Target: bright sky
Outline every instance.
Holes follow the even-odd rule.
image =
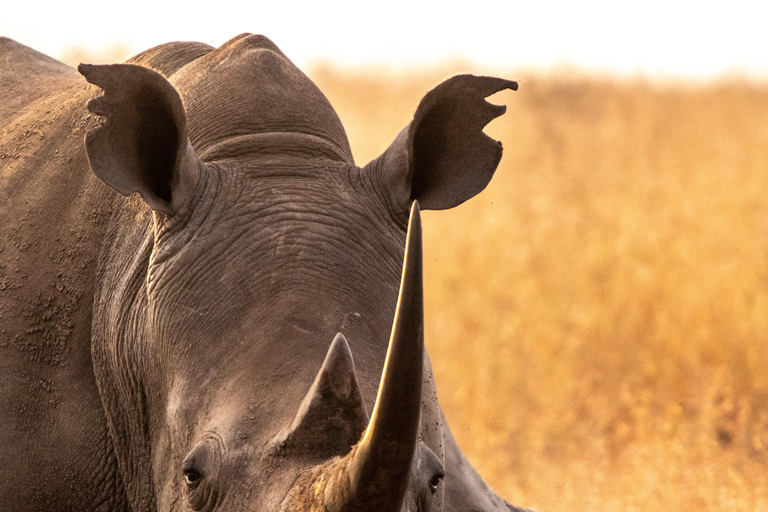
[[[741,0],[727,2],[658,0],[627,2],[603,0],[560,1],[556,0],[501,1],[465,0],[388,0],[373,2],[362,0],[274,0],[270,2],[221,0],[172,2],[162,0],[82,1],[15,0],[1,3],[0,33],[56,57],[67,47],[78,46],[96,49],[122,44],[134,53],[159,43],[175,40],[197,40],[217,45],[242,32],[264,33],[301,67],[319,58],[345,65],[387,64],[397,66],[420,66],[458,58],[478,63],[485,70],[549,69],[566,66],[583,70],[662,78],[707,79],[734,73],[768,80],[768,2]]]

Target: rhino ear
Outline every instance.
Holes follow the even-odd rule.
[[[92,170],[105,183],[126,196],[138,191],[147,204],[154,210],[169,214],[177,211],[191,192],[199,175],[199,162],[187,138],[186,114],[180,96],[173,86],[160,74],[142,66],[129,64],[99,65],[82,64],[77,68],[87,81],[102,88],[105,95],[89,100],[88,110],[105,118],[104,124],[86,135],[86,149]]]
[[[396,202],[406,207],[413,200],[418,200],[423,209],[445,209],[454,207],[479,193],[486,187],[497,167],[502,153],[501,143],[492,139],[483,133],[484,126],[505,112],[505,107],[488,103],[484,98],[504,89],[517,90],[517,83],[500,78],[459,75],[447,80],[428,93],[422,100],[411,122],[380,157],[367,166],[395,197]]]
[[[344,455],[358,442],[368,423],[368,416],[359,386],[349,345],[344,336],[339,332],[334,339],[328,351],[324,362],[291,424],[282,430],[273,440],[273,447],[277,453],[310,456],[324,456]]]

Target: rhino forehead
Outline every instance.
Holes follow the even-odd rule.
[[[283,308],[282,314],[290,314],[291,306],[301,308],[320,299],[324,310],[334,310],[341,315],[365,310],[390,315],[399,278],[404,233],[395,225],[387,222],[375,197],[355,195],[349,191],[355,186],[340,176],[344,173],[305,169],[305,174],[291,177],[275,172],[235,172],[231,167],[203,187],[208,188],[186,222],[172,223],[158,233],[150,271],[150,290],[159,298],[166,288],[188,301],[200,304],[217,300],[220,295],[245,307]]]
[[[317,86],[288,59],[273,43],[263,36],[243,35],[229,41],[217,49],[194,61],[174,74],[170,80],[181,93],[187,111],[190,141],[200,154],[213,146],[232,138],[265,133],[288,132],[314,136],[330,143],[335,149],[339,160],[353,162],[346,133],[333,107]]]

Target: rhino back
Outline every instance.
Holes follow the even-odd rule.
[[[75,70],[60,62],[15,41],[5,37],[0,37],[0,129],[21,109],[26,105],[48,94],[51,90],[52,84],[64,84],[68,82],[77,81],[77,74]]]
[[[137,64],[157,70],[167,77],[169,77],[177,71],[191,62],[213,51],[215,49],[207,44],[196,42],[170,42],[153,47],[132,57],[127,61],[128,63]]]
[[[91,174],[82,145],[84,134],[94,121],[85,110],[86,99],[94,93],[72,68],[10,40],[0,38],[0,502],[5,510],[119,510],[123,507],[119,479],[90,359],[90,331],[94,270],[104,225],[114,194]]]

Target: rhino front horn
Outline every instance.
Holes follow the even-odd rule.
[[[349,475],[353,507],[347,510],[370,510],[399,512],[405,494],[417,441],[420,422],[422,374],[423,368],[423,295],[421,230],[420,212],[418,202],[414,200],[410,215],[402,277],[397,306],[387,354],[376,402],[368,425],[360,442],[350,454]]]
[[[409,222],[402,277],[396,311],[383,372],[373,413],[360,441],[343,457],[337,457],[312,469],[300,477],[283,502],[280,512],[305,512],[309,510],[328,512],[399,512],[407,489],[412,461],[416,450],[420,423],[423,362],[423,299],[421,229],[419,204],[414,200]],[[333,345],[347,346],[341,337]],[[323,368],[329,365],[328,361],[337,359],[329,356]]]

